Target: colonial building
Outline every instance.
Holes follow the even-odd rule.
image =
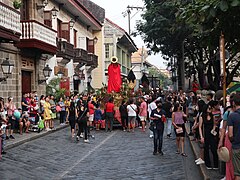
[[[97,14],[94,15],[90,10],[85,7],[80,0],[51,0],[45,8],[44,13],[45,17],[45,21],[49,23],[57,32],[57,40],[58,50],[55,56],[48,60],[48,62],[51,68],[54,68],[54,74],[50,78],[50,79],[59,74],[59,72],[63,74],[63,76],[60,87],[67,89],[71,92],[75,90],[75,91],[82,92],[87,89],[90,84],[88,84],[91,79],[93,75],[92,71],[100,65],[102,61],[101,55],[102,49],[102,24],[104,19],[105,13],[104,9],[103,9],[90,1],[87,1],[89,5],[93,4],[96,10],[101,14],[102,18],[96,18]],[[53,12],[54,8],[57,13],[56,17],[54,17]],[[94,74],[98,73],[96,70]],[[47,17],[51,17],[48,20]]]
[[[80,0],[22,0],[20,4],[13,0],[0,0],[0,63],[4,64],[8,63],[9,69],[13,71],[7,73],[0,72],[0,96],[4,97],[13,96],[15,102],[20,102],[23,93],[35,91],[39,94],[45,94],[46,88],[46,79],[50,80],[58,75],[62,75],[62,78],[60,86],[65,88],[69,91],[77,90],[82,91],[87,88],[87,82],[92,73],[92,70],[96,68],[102,62],[101,55],[99,59],[97,52],[101,52],[103,35],[102,30],[102,25],[105,14],[105,10],[90,1],[86,4],[87,0],[83,2]],[[98,15],[89,11],[90,7],[94,7],[94,12],[97,8]]]
[[[102,74],[97,77],[95,77],[96,80],[94,86],[98,88],[102,86],[102,83],[107,83],[107,71],[108,67],[111,62],[111,57],[115,56],[118,58],[118,62],[121,66],[121,74],[124,78],[125,77],[127,76],[129,71],[131,68],[131,57],[133,52],[137,51],[137,48],[134,42],[126,31],[110,20],[106,18],[105,20],[104,27],[104,44],[105,50],[104,59],[105,59],[103,68],[102,69]]]
[[[140,81],[144,73],[148,78],[149,72],[148,68],[152,66],[147,60],[148,55],[147,50],[143,48],[139,48],[138,51],[133,53],[131,59],[132,69],[136,77],[136,88],[139,88],[139,86],[141,83]]]

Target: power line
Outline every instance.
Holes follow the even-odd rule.
[[[128,4],[127,8],[128,9],[121,14],[123,14],[123,18],[124,17],[128,16],[128,23],[129,35],[131,35],[131,28],[130,27],[131,19],[130,14],[131,16],[131,10],[132,12],[135,8],[138,12],[133,15],[132,17],[133,17],[140,11],[138,10],[142,10],[143,12],[144,8],[145,7],[135,6],[129,6]]]

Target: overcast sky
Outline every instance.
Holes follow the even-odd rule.
[[[127,32],[128,32],[128,20],[127,16],[124,17],[124,13],[126,16],[127,5],[128,6],[141,7],[145,6],[142,0],[90,0],[105,9],[105,17],[109,19],[121,27]],[[131,31],[134,31],[136,26],[136,21],[141,19],[141,15],[142,11],[140,10],[133,9],[131,12],[131,19],[130,23],[131,27]],[[163,64],[163,60],[160,55],[152,55],[147,58],[150,63],[160,68],[164,68],[167,66]],[[145,45],[140,36],[136,37],[131,37],[134,41],[138,48],[140,48]]]

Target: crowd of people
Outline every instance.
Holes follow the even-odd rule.
[[[46,131],[54,130],[54,121],[57,117],[57,112],[59,115],[60,125],[69,124],[71,131],[71,138],[79,141],[82,137],[85,143],[89,142],[89,137],[94,137],[91,133],[92,129],[100,130],[101,128],[108,132],[113,131],[113,123],[117,113],[119,114],[121,124],[123,131],[134,133],[136,127],[139,127],[144,134],[148,126],[150,130],[150,138],[153,138],[153,142],[154,146],[153,155],[164,155],[162,150],[165,125],[166,124],[167,137],[171,138],[174,132],[176,139],[176,154],[187,157],[184,144],[186,133],[186,122],[190,123],[190,131],[189,136],[193,136],[192,140],[199,144],[201,149],[199,157],[196,161],[196,165],[205,164],[206,168],[215,170],[219,168],[219,161],[218,152],[223,146],[228,148],[230,155],[230,159],[226,164],[226,179],[230,179],[239,178],[240,174],[240,94],[232,94],[227,108],[223,108],[223,100],[214,95],[213,91],[203,91],[189,92],[186,94],[181,90],[178,92],[157,92],[146,95],[146,94],[126,100],[122,100],[120,107],[117,109],[111,96],[103,105],[95,95],[81,94],[83,95],[73,95],[69,97],[61,97],[56,101],[53,95],[38,97],[36,93],[25,93],[22,99],[21,108],[16,108],[13,98],[9,97],[6,103],[0,98],[1,131],[2,143],[1,141],[2,154],[4,154],[4,142],[14,138],[13,133],[15,129],[19,134],[28,133],[32,124],[39,124],[40,120],[44,122],[43,127]],[[214,161],[210,160],[210,150]]]

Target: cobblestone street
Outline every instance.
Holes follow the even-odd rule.
[[[198,168],[194,163],[194,158],[188,141],[186,145],[188,157],[186,158],[175,154],[175,140],[164,138],[163,148],[164,156],[152,156],[153,148],[152,140],[148,137],[148,132],[143,133],[138,130],[134,133],[129,133],[118,130],[108,133],[102,131],[93,133],[97,138],[91,139],[89,144],[83,143],[83,139],[79,143],[71,142],[69,128],[67,128],[29,142],[9,150],[0,163],[0,174],[1,180],[6,179],[81,179],[157,179],[155,180],[163,179],[194,179],[196,180],[201,179]]]

